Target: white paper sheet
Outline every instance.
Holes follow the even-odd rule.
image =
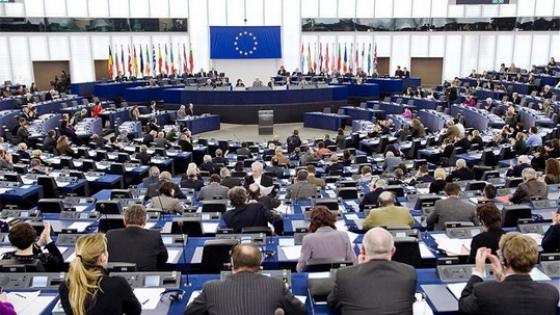
[[[142,306],[142,310],[152,310],[156,309],[160,301],[161,293],[165,291],[165,288],[137,288],[132,291]]]
[[[539,269],[535,267],[531,270],[530,274],[531,278],[535,281],[550,281],[551,279],[550,277],[545,274]]]
[[[325,191],[329,198],[336,198],[336,192],[331,190],[327,190]]]
[[[301,245],[297,245],[295,246],[291,246],[281,247],[281,249],[284,253],[287,259],[290,260],[298,260],[301,254],[301,250],[302,246]]]
[[[76,212],[82,212],[86,210],[89,206],[87,205],[77,205],[73,207],[76,209]]]
[[[304,304],[305,304],[307,300],[307,296],[299,295],[295,295],[295,299],[296,298],[301,302]]]
[[[74,251],[71,255],[64,260],[67,263],[71,263],[76,257],[76,255]]]
[[[68,229],[75,229],[80,233],[84,232],[85,229],[91,225],[91,222],[75,222],[68,226]]]
[[[11,247],[12,246],[8,246],[6,247],[0,247],[0,258],[6,253],[8,252],[15,251],[15,248]]]
[[[421,242],[419,244],[420,253],[422,258],[425,259],[435,258],[435,256],[425,243]]]
[[[347,220],[352,220],[350,221],[359,220],[359,218],[357,214],[347,214],[346,217]]]
[[[344,220],[339,220],[335,222],[335,227],[336,225],[337,230],[342,231],[347,231],[347,228]]]
[[[438,244],[438,249],[445,251],[449,256],[462,255],[468,255],[470,252],[470,250],[472,239],[451,239],[442,239]]]
[[[308,279],[326,279],[330,277],[331,276],[330,272],[326,271],[328,272],[314,272],[308,273]]]
[[[202,227],[203,233],[208,234],[216,233],[219,226],[219,223],[215,222],[202,222]]]
[[[67,182],[63,182],[57,181],[56,183],[58,187],[65,187],[69,185],[71,183]]]
[[[34,315],[38,315],[42,313],[46,308],[57,296],[39,296],[40,291],[33,291],[31,292],[11,292],[7,294],[9,302],[13,305],[15,310],[17,314]]]
[[[145,225],[145,229],[152,229],[156,224],[156,222],[147,222]]]
[[[182,252],[183,249],[181,248],[167,248],[168,254],[168,256],[167,263],[171,264],[175,264],[178,262],[179,256]]]
[[[467,283],[465,282],[460,282],[462,283],[458,283],[448,284],[447,286],[448,290],[452,293],[457,300],[459,300],[461,296],[461,294]]]
[[[187,303],[187,305],[194,301],[195,298],[199,295],[201,291],[197,290],[196,290],[194,291],[193,291]]]
[[[295,240],[292,238],[279,238],[279,246],[284,247],[289,246],[287,247],[294,246],[295,246]]]

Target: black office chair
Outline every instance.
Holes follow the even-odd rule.
[[[319,199],[315,201],[315,206],[324,206],[328,208],[330,210],[339,210],[339,204],[337,199],[325,198],[321,199]]]
[[[111,163],[109,171],[109,173],[114,174],[120,175],[124,175],[126,172],[125,165],[122,163]]]
[[[410,237],[396,237],[395,240],[395,246],[396,250],[392,260],[403,263],[408,264],[417,268],[421,266],[422,260],[420,252],[419,244],[416,238]]]
[[[130,161],[130,155],[126,153],[118,153],[117,157],[117,161],[120,163],[125,163],[129,161]]]
[[[355,156],[354,161],[355,164],[359,164],[368,163],[368,160],[366,155],[358,155],[360,156]]]
[[[95,162],[95,161],[87,159],[83,159],[82,162],[82,171],[86,172],[91,171],[95,171],[97,168]]]
[[[63,211],[64,209],[63,199],[40,199],[38,202],[38,210],[42,212],[43,213],[59,213]]]
[[[227,200],[223,200],[217,199],[219,200],[207,200],[201,201],[202,205],[202,212],[218,212],[222,213],[226,211],[227,207]]]
[[[272,234],[272,232],[270,228],[266,226],[253,226],[251,227],[243,227],[241,231],[241,234],[266,234],[267,236],[271,236]]]
[[[493,170],[492,169],[492,167],[479,165],[475,165],[473,168],[474,173],[475,175],[475,179],[478,180],[482,180],[482,178],[485,172]]]
[[[171,229],[171,234],[180,234],[187,235],[190,237],[201,237],[204,235],[202,225],[202,223],[199,218],[180,218],[172,222]]]
[[[386,186],[384,190],[387,191],[389,191],[393,193],[395,197],[404,197],[404,189],[402,186],[398,185],[388,185],[390,186]]]
[[[120,202],[118,201],[106,200],[108,201],[98,201],[96,204],[96,211],[100,213],[100,214],[113,215],[118,215],[122,213],[122,206]]]
[[[517,227],[519,219],[523,219],[532,218],[531,208],[527,206],[521,205],[509,205],[503,207],[502,214],[502,227]]]
[[[488,170],[490,171],[485,171],[482,176],[481,180],[485,180],[486,181],[492,179],[501,177],[500,176],[500,172],[496,170]]]
[[[132,193],[130,190],[126,189],[113,189],[112,191],[111,189],[110,198],[111,200],[118,199],[132,199],[133,197]]]
[[[108,156],[107,151],[103,150],[97,150],[95,160],[100,161],[104,160],[108,160]]]
[[[338,190],[338,197],[345,200],[350,199],[358,199],[358,189],[355,187],[343,187]]]
[[[352,261],[348,261],[343,258],[339,257],[332,257],[328,258],[319,258],[311,259],[307,261],[304,269],[305,272],[327,272],[333,269],[337,269],[343,267],[350,266],[353,264]]]
[[[230,252],[234,246],[238,244],[238,240],[226,239],[216,239],[214,240],[206,240],[204,244],[201,265],[201,269],[202,273],[211,274],[215,274],[227,269],[225,264],[228,264],[230,260]]]
[[[123,217],[122,215],[105,215],[100,218],[98,225],[98,232],[102,233],[106,233],[110,230],[115,229],[125,228]]]
[[[60,192],[56,182],[54,178],[47,176],[38,176],[37,179],[37,184],[43,187],[43,197],[46,198],[57,198],[60,196]]]
[[[523,183],[523,178],[519,177],[520,178],[507,178],[505,185],[505,188],[514,188],[518,186],[519,186],[519,184]]]
[[[0,260],[0,273],[18,273],[41,272],[45,272],[44,268],[41,262],[37,259],[30,260],[29,262],[21,263],[23,262],[13,259],[6,259],[4,260]]]
[[[110,273],[115,272],[135,272],[137,271],[137,267],[136,263],[116,262],[108,262],[106,270]]]
[[[486,185],[486,182],[482,181],[469,181],[466,186],[466,189],[464,190],[471,191],[483,191]]]

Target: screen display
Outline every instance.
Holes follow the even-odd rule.
[[[40,287],[40,288],[48,286],[47,285],[48,277],[46,276],[34,276],[32,280],[32,287]]]
[[[160,276],[158,275],[149,275],[145,277],[144,286],[147,287],[158,287],[160,283]]]
[[[30,214],[26,211],[24,211],[20,213],[20,217],[23,218],[27,218],[29,215]]]

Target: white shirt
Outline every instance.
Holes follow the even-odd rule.
[[[261,181],[262,175],[258,177],[253,177],[254,183],[259,184],[257,185],[261,185]]]

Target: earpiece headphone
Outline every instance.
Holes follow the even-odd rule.
[[[162,301],[165,295],[168,295],[168,298],[171,303],[181,301],[185,293],[185,291],[181,289],[166,289],[165,291],[160,294],[160,301]]]

